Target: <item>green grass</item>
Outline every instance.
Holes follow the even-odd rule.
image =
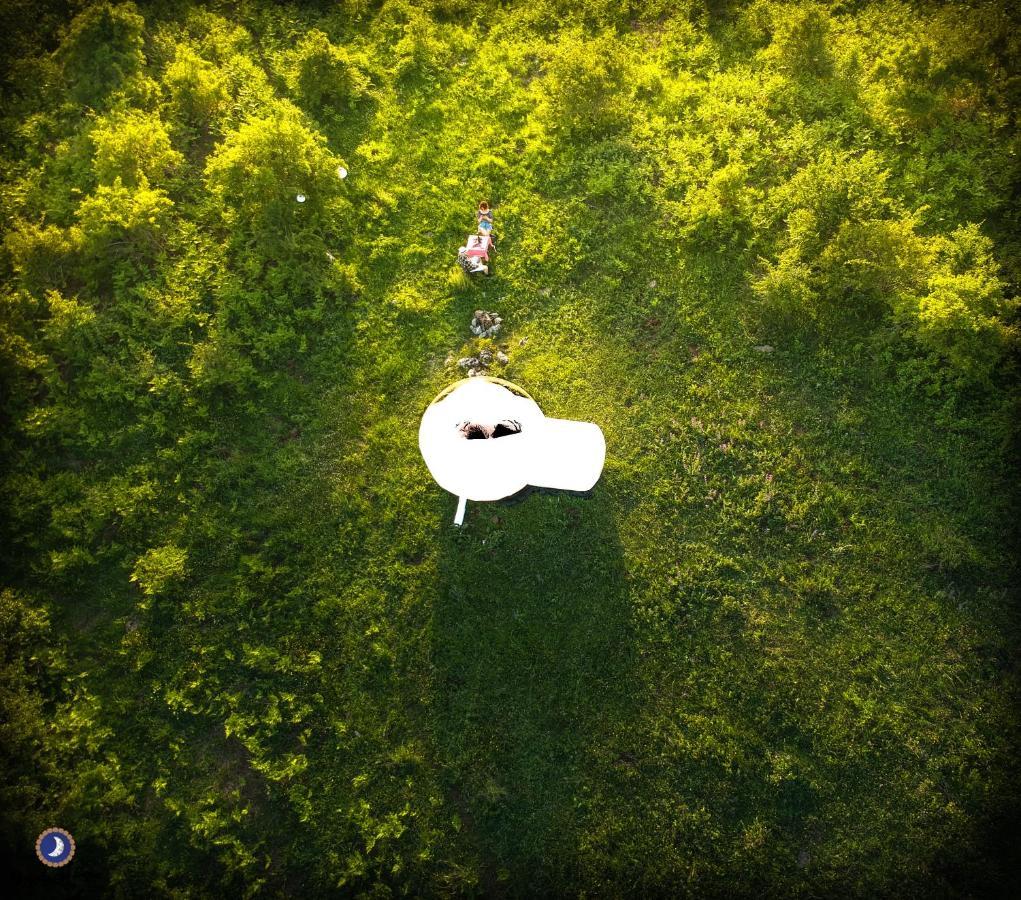
[[[1016,372],[980,313],[1010,329],[1017,258],[1008,174],[1017,143],[1009,102],[1009,24],[993,4],[969,11],[883,3],[812,14],[807,4],[618,13],[591,3],[573,32],[544,6],[515,4],[480,21],[446,3],[421,16],[398,3],[376,7],[142,5],[142,67],[89,102],[98,115],[120,104],[159,115],[184,162],[149,179],[174,204],[165,221],[69,251],[40,236],[9,240],[4,258],[4,577],[0,819],[14,878],[30,895],[353,896],[988,896],[1017,887],[1016,853],[1004,838],[1018,810],[1015,426]],[[548,492],[469,507],[464,529],[451,526],[456,500],[431,482],[417,448],[418,419],[474,342],[467,325],[478,307],[504,316],[505,377],[523,386],[549,415],[597,422],[608,441],[605,473],[588,496]],[[10,229],[54,224],[72,245],[77,204],[97,186],[88,115],[68,105],[76,64],[47,54],[62,41],[58,12],[44,14],[37,39],[23,33],[5,98],[4,213]],[[281,171],[309,180],[308,222],[289,210],[223,220],[243,186],[220,197],[206,163],[225,138],[285,97],[322,148],[297,142],[314,164]],[[982,222],[1003,305],[969,308],[978,344],[934,344],[906,299],[946,273],[937,261],[957,227]],[[316,27],[372,79],[368,96],[309,101],[288,54]],[[166,68],[186,41],[225,81],[226,100],[203,126],[185,121]],[[450,273],[480,198],[496,206],[496,277],[464,284]],[[814,181],[791,208],[816,211],[815,237],[800,237],[783,193],[825,153],[847,154],[833,197]],[[814,301],[764,296],[754,286],[793,249],[805,255]],[[68,827],[80,848],[67,870],[38,872],[31,841],[47,825]],[[903,244],[841,248],[876,222],[912,223]],[[156,570],[148,592],[131,575],[167,545],[184,552],[184,571]],[[95,317],[65,324],[51,290],[79,300]],[[744,167],[738,187],[712,181],[731,164]],[[351,172],[340,187],[326,179],[339,159]],[[984,272],[976,250],[961,279]],[[586,76],[601,46],[608,69]]]

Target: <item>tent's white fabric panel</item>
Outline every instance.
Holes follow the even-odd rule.
[[[533,451],[526,482],[534,486],[565,490],[586,491],[592,488],[599,478],[604,465],[606,448],[604,436],[600,428],[593,423],[551,418],[545,418],[541,425],[542,434],[530,445]]]
[[[532,399],[516,395],[502,385],[482,379],[466,380],[430,407],[422,418],[419,435],[420,448],[427,466],[438,484],[455,495],[477,501],[497,500],[515,493],[527,485],[526,473],[530,456],[526,446],[537,425],[545,418]],[[494,423],[510,419],[521,424],[521,433],[490,440],[467,440],[458,432],[458,426],[465,421]]]
[[[569,490],[589,490],[599,478],[605,458],[605,440],[599,427],[591,423],[546,418],[532,399],[516,394],[504,385],[484,378],[464,380],[427,409],[420,424],[419,443],[423,457],[430,472],[440,486],[459,497],[477,501],[493,501],[512,495],[528,485]],[[521,425],[521,432],[497,438],[467,440],[458,428],[466,422],[494,425],[507,419]]]
[[[528,455],[525,449],[527,439],[522,433],[492,440],[467,440],[461,437],[447,443],[443,453],[432,460],[429,468],[438,484],[455,495],[475,501],[493,501],[512,495],[527,485],[525,461]]]

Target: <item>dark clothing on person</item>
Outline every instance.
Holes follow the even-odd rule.
[[[520,423],[513,420],[505,420],[493,425],[466,422],[461,424],[459,428],[465,438],[471,440],[497,438],[514,434],[520,433],[521,429]]]
[[[470,423],[463,426],[462,430],[466,439],[470,440],[477,439],[487,439],[492,437],[491,427],[473,423]]]

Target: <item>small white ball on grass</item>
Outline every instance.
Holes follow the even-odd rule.
[[[299,203],[304,203],[306,199],[306,195],[300,193],[296,195],[296,201]]]
[[[337,174],[340,179],[345,179],[348,174],[348,170],[343,166],[341,165],[337,167]]]

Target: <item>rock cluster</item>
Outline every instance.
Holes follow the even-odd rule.
[[[480,351],[477,356],[464,357],[457,360],[457,365],[464,370],[469,377],[474,377],[487,374],[489,369],[494,363],[504,366],[509,363],[509,358],[503,350],[494,351],[487,348]],[[502,318],[495,313],[480,310],[476,310],[473,315],[470,328],[473,335],[480,337],[489,337],[497,333],[501,326]]]
[[[500,363],[505,364],[509,360],[504,353],[498,352],[494,355],[492,351],[488,349],[484,349],[476,357],[466,357],[458,360],[458,366],[466,370],[468,376],[473,377],[486,374],[490,366],[493,362],[494,358]]]
[[[494,313],[481,310],[475,310],[470,326],[471,334],[482,337],[489,337],[495,335],[500,329],[502,321],[501,317]]]

